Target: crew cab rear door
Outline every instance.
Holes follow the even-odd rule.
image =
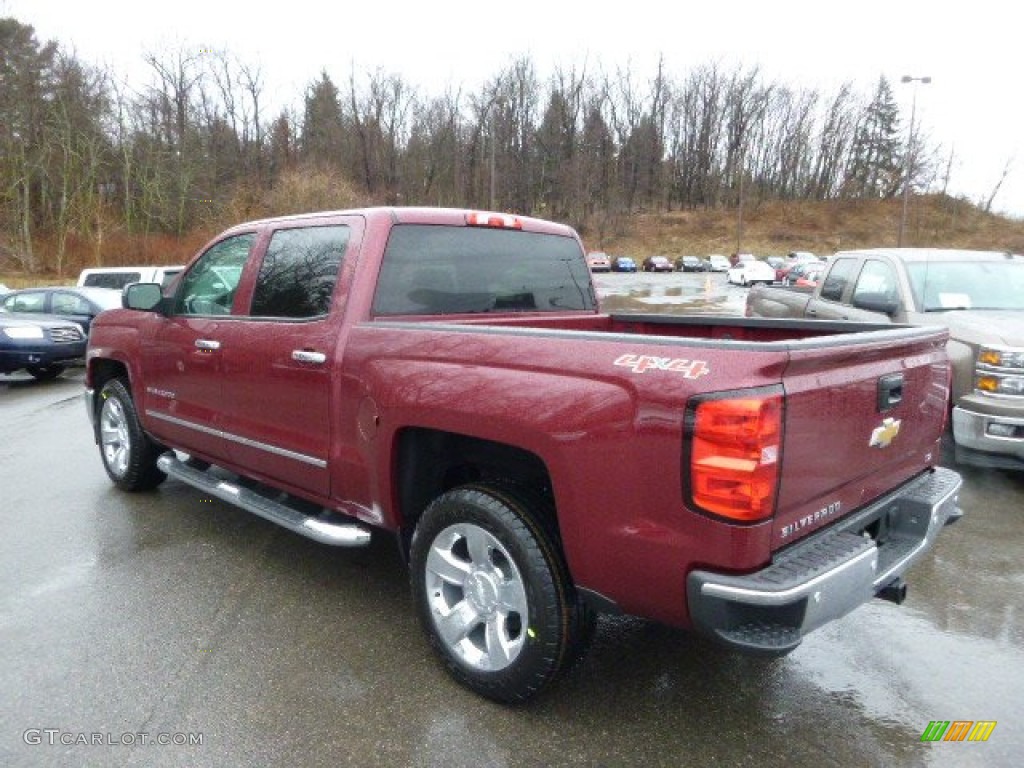
[[[793,342],[783,381],[785,392],[784,442],[772,548],[783,547],[864,505],[935,463],[948,407],[949,369],[945,349],[946,329],[895,326],[891,329],[838,335],[833,338]]]
[[[339,336],[347,292],[338,286],[340,278],[349,279],[352,271],[342,269],[362,235],[362,218],[339,216],[308,221],[293,221],[269,231],[262,253],[257,255],[258,268],[248,272],[250,279],[239,298],[239,315],[231,324],[222,326],[220,336],[223,366],[225,429],[231,436],[231,457],[234,463],[255,475],[300,491],[326,496],[330,490],[329,455],[332,444],[332,377],[341,343]]]

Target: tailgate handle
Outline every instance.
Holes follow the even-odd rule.
[[[323,364],[326,360],[326,354],[310,350],[300,349],[302,350],[293,350],[291,355],[292,359],[298,362],[317,364]]]
[[[903,391],[904,377],[902,373],[896,373],[883,376],[878,380],[878,389],[877,406],[879,412],[883,412],[897,405],[902,401]]]

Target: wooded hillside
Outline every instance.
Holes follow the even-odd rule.
[[[226,51],[180,50],[146,57],[148,81],[139,87],[79,59],[60,43],[38,41],[31,26],[0,18],[0,268],[35,274],[73,274],[84,265],[178,261],[225,225],[257,216],[384,203],[464,206],[519,212],[571,223],[589,243],[616,245],[661,229],[645,222],[690,223],[694,235],[667,235],[698,253],[706,242],[716,251],[778,249],[811,235],[799,234],[799,220],[811,219],[817,251],[861,237],[851,222],[864,203],[896,203],[907,180],[916,200],[923,193],[938,195],[946,212],[908,229],[908,241],[967,236],[967,227],[984,225],[991,199],[979,207],[945,197],[947,159],[921,135],[908,136],[890,84],[881,77],[873,94],[859,94],[849,85],[827,94],[766,81],[757,70],[705,66],[686,72],[603,71],[599,66],[563,69],[542,76],[528,59],[513,60],[481,89],[426,95],[402,77],[382,71],[351,72],[346,83],[337,83],[325,72],[314,74],[293,105],[268,106],[262,65],[241,61]],[[761,218],[769,222],[762,242],[742,242]],[[863,236],[878,245],[892,230],[888,222]]]

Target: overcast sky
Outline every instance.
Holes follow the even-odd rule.
[[[34,26],[39,42],[54,39],[89,63],[109,65],[119,77],[147,79],[143,54],[209,46],[260,66],[266,82],[265,96],[275,105],[299,106],[306,86],[325,69],[338,84],[346,81],[353,66],[399,74],[426,95],[439,95],[449,86],[478,87],[519,57],[530,57],[542,77],[556,66],[598,65],[610,72],[627,65],[643,81],[653,75],[658,55],[663,55],[670,75],[681,78],[700,64],[758,67],[766,81],[815,88],[830,96],[845,81],[870,96],[880,75],[890,79],[907,122],[916,88],[918,122],[930,141],[954,159],[949,190],[976,203],[990,197],[1009,163],[1010,172],[995,199],[994,209],[1024,218],[1024,104],[1015,85],[1024,33],[1013,2],[938,3],[933,0],[859,0],[842,4],[823,0],[751,0],[717,1],[627,0],[611,3],[594,0],[518,0],[501,3],[459,0],[360,2],[177,0],[159,3],[141,0],[0,0],[0,14]],[[929,85],[901,85],[902,75],[932,77]]]

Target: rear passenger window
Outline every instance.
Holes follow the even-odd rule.
[[[52,297],[52,312],[55,314],[90,314],[90,308],[88,302],[84,299],[73,294],[61,293],[55,293]]]
[[[820,294],[820,298],[834,301],[840,301],[851,278],[856,264],[856,259],[846,258],[839,258],[833,262],[823,282]]]
[[[278,230],[273,234],[258,276],[251,307],[251,315],[262,317],[308,318],[326,315],[329,311],[332,297],[340,266],[349,241],[350,231],[347,226],[327,226]]]
[[[35,312],[42,313],[45,308],[45,294],[41,292],[36,293],[23,293],[7,298],[4,303],[5,308],[9,311],[14,312]]]

